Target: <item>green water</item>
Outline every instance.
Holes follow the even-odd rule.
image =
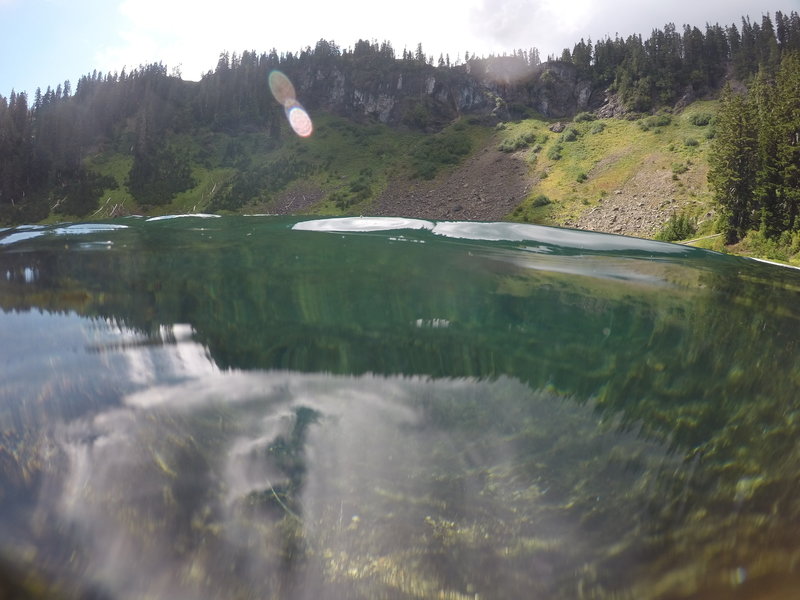
[[[378,219],[303,220],[257,216],[212,218],[122,219],[108,223],[0,230],[0,598],[280,598],[789,599],[800,586],[800,367],[798,362],[800,271],[690,248],[606,235],[510,224],[440,223]]]

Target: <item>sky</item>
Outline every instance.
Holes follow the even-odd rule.
[[[372,0],[259,0],[0,0],[0,95],[8,96],[11,90],[33,92],[70,80],[73,91],[78,78],[95,70],[105,73],[161,61],[170,73],[179,73],[186,80],[197,80],[206,72],[214,69],[221,51],[297,52],[321,39],[333,40],[342,48],[351,47],[360,39],[390,42],[399,56],[404,48],[414,51],[420,42],[425,53],[437,59],[443,53],[454,61],[465,53],[487,55],[537,47],[543,59],[571,47],[582,38],[594,40],[640,33],[646,38],[652,30],[668,23],[696,25],[703,31],[706,23],[739,24],[743,14],[760,23],[763,13],[800,11],[800,0],[778,0],[774,6],[752,0],[620,0],[605,4],[594,0],[405,0],[390,3]]]

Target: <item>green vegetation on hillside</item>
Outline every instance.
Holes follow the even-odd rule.
[[[713,101],[695,102],[678,114],[662,114],[634,119],[577,119],[560,133],[550,132],[547,121],[529,120],[506,124],[502,130],[501,147],[511,140],[525,138],[536,139],[542,147],[531,167],[536,182],[526,199],[510,216],[511,220],[555,225],[577,217],[590,207],[596,206],[637,178],[660,185],[652,191],[662,195],[664,201],[672,200],[692,213],[686,216],[695,220],[712,205],[706,177],[710,125],[696,126],[697,115],[715,115],[717,102]],[[545,196],[550,202],[540,202]],[[685,143],[692,138],[696,143]]]
[[[415,146],[412,152],[412,176],[431,180],[442,166],[456,164],[472,150],[472,143],[463,121],[458,124],[420,142]]]
[[[684,214],[677,214],[671,216],[660,232],[655,237],[655,239],[670,242],[681,240],[685,240],[695,235],[697,230],[696,220],[693,219]]]

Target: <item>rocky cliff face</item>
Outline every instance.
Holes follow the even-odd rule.
[[[590,81],[581,78],[573,65],[557,62],[530,67],[513,56],[471,62],[466,65],[447,68],[396,61],[387,69],[359,69],[357,65],[332,64],[328,67],[300,70],[293,75],[299,98],[308,108],[325,109],[351,118],[368,117],[390,125],[404,125],[420,129],[435,130],[463,115],[493,116],[504,121],[530,108],[549,118],[566,118],[578,112],[595,108],[601,105],[604,97],[603,90],[594,89]]]

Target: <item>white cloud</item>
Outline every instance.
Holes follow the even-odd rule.
[[[98,53],[98,59],[106,69],[119,69],[124,65],[133,66],[158,60],[170,67],[180,66],[186,78],[195,79],[208,70],[213,70],[222,51],[239,52],[246,49],[266,51],[274,46],[282,51],[297,51],[301,46],[314,44],[300,20],[306,18],[305,13],[299,13],[287,5],[252,4],[243,0],[230,0],[223,4],[208,1],[174,0],[168,2],[156,0],[124,0],[118,7],[124,21],[118,44],[105,48]],[[152,15],[159,15],[159,19],[153,19]]]
[[[552,0],[483,0],[471,12],[471,27],[474,35],[480,39],[490,41],[493,48],[501,50],[525,49],[536,46],[542,53],[559,52],[567,39],[570,46],[582,37],[587,37],[585,32],[597,9],[589,0],[572,0],[566,7],[564,1]]]
[[[102,72],[120,70],[124,67],[130,68],[154,60],[160,50],[159,45],[150,37],[132,30],[120,31],[121,44],[100,50],[96,55],[97,65]]]
[[[196,79],[203,73],[214,68],[221,51],[240,52],[249,48],[260,52],[275,48],[282,52],[296,52],[320,39],[333,40],[343,48],[352,47],[358,39],[390,40],[398,54],[406,47],[412,51],[420,41],[428,54],[451,53],[454,59],[457,52],[486,50],[488,46],[469,35],[467,4],[456,7],[448,3],[431,3],[426,0],[411,0],[377,14],[374,4],[361,0],[351,0],[340,3],[312,0],[302,5],[289,3],[254,4],[246,0],[229,0],[223,4],[206,0],[123,0],[118,8],[124,22],[116,43],[97,52],[98,68],[107,72],[159,60],[169,67],[181,66],[185,78]]]

